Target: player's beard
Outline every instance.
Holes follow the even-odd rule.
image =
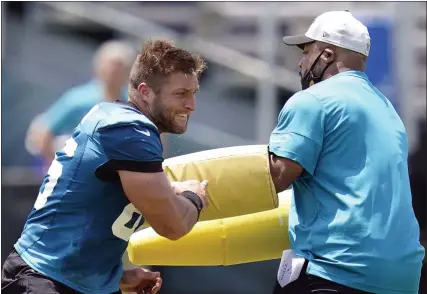
[[[178,113],[168,109],[162,102],[161,97],[156,97],[153,102],[151,109],[151,114],[153,122],[158,127],[161,132],[176,134],[183,134],[187,129],[188,121],[190,117],[190,114],[188,114],[187,118],[181,118]]]

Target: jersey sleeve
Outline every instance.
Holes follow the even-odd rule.
[[[301,91],[292,96],[287,102],[279,114],[278,122],[270,137],[269,146],[269,151],[277,156],[293,160],[297,162],[309,173],[313,175],[323,143],[324,125],[324,113],[319,101],[314,96],[303,91]]]
[[[102,179],[110,178],[117,174],[116,171],[120,170],[124,170],[140,172],[159,172],[163,171],[162,166],[163,159],[162,152],[163,152],[159,134],[151,127],[146,125],[142,123],[130,123],[122,125],[116,125],[103,128],[99,131],[99,141],[107,158],[107,162],[99,167],[96,174]]]

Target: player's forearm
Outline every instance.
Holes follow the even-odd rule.
[[[177,239],[188,233],[197,221],[198,217],[198,211],[195,205],[189,200],[176,194],[172,188],[165,174],[161,172],[155,173],[144,173],[122,170],[118,171],[126,195],[135,207],[144,217],[151,226],[159,235],[172,240]]]
[[[176,196],[173,203],[174,209],[168,213],[170,213],[170,221],[165,225],[160,228],[160,232],[158,232],[162,236],[172,240],[176,240],[186,235],[193,227],[197,223],[198,217],[198,213],[196,208],[194,204],[186,198],[180,196]],[[152,227],[156,230],[156,228]]]
[[[181,222],[183,229],[183,235],[179,237],[181,237],[185,235],[191,231],[191,230],[197,222],[198,220],[198,213],[197,209],[193,203],[189,200],[183,197],[178,197],[179,202],[182,207],[182,213]]]

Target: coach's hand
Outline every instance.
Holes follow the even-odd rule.
[[[136,268],[132,269],[126,270],[123,273],[122,278],[120,282],[120,290],[124,292],[131,292],[139,294],[153,294],[157,293],[160,289],[162,285],[162,280],[159,272],[152,272],[148,270],[141,268]]]
[[[199,196],[202,201],[204,209],[205,208],[209,205],[208,204],[206,192],[207,194],[206,189],[208,182],[207,180],[200,182],[196,180],[186,180],[188,181],[178,182],[171,182],[171,185],[174,191],[177,195],[179,195],[185,191],[189,191],[193,192]]]

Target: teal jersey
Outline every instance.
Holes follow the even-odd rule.
[[[375,293],[418,294],[422,262],[425,252],[420,243],[420,229],[413,210],[407,163],[408,151],[407,137],[403,123],[387,98],[372,85],[364,73],[356,71],[348,71],[334,76],[292,96],[282,109],[277,125],[271,135],[269,149],[273,154],[298,162],[304,169],[303,174],[292,184],[293,196],[289,213],[289,234],[292,250],[309,260],[307,273],[354,288]]]
[[[28,217],[21,236],[15,245],[17,252],[27,264],[35,270],[80,292],[94,294],[105,294],[118,291],[123,269],[121,259],[126,249],[130,235],[144,223],[144,216],[130,203],[123,190],[117,171],[122,170],[145,172],[162,172],[162,148],[159,131],[151,121],[135,108],[123,103],[111,103],[103,102],[93,107],[76,128],[64,147],[58,152],[41,186],[35,205]]]

